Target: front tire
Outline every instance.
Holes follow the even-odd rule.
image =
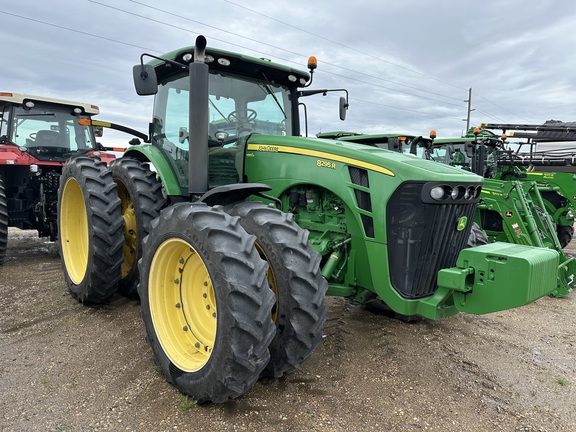
[[[155,359],[168,381],[173,384],[182,392],[201,402],[222,402],[238,397],[252,387],[269,360],[268,346],[274,336],[275,328],[270,316],[274,298],[266,279],[267,265],[259,256],[254,245],[255,239],[240,226],[238,218],[233,218],[217,207],[210,207],[200,203],[180,203],[164,209],[152,223],[150,233],[144,240],[142,258],[139,264],[141,279],[138,289],[141,301],[142,316]]]
[[[276,326],[276,335],[269,347],[270,353],[270,361],[264,370],[262,376],[280,377],[297,369],[311,354],[322,339],[322,328],[327,316],[327,308],[324,301],[328,285],[319,268],[321,257],[309,244],[307,231],[301,228],[292,220],[292,216],[277,209],[259,202],[241,202],[228,209],[229,214],[240,216],[240,222],[247,232],[256,236],[256,245],[261,257],[269,263],[268,282],[276,297],[276,303],[271,315]]]
[[[159,215],[160,211],[166,204],[166,199],[163,194],[161,184],[156,178],[156,174],[140,161],[128,158],[121,158],[113,161],[110,165],[110,170],[117,187],[118,195],[121,202],[121,211],[124,222],[124,232],[123,261],[121,269],[121,277],[118,289],[119,293],[130,298],[137,298],[137,287],[139,276],[137,263],[142,255],[142,240],[149,232],[151,221]]]
[[[58,218],[59,242],[65,278],[72,296],[85,305],[99,304],[108,302],[116,292],[120,275],[120,267],[122,262],[123,226],[119,199],[116,192],[116,184],[112,181],[112,176],[105,163],[91,157],[80,157],[69,160],[63,168],[58,195]]]
[[[7,249],[8,235],[8,221],[7,202],[4,183],[3,175],[0,171],[0,265],[4,264]]]

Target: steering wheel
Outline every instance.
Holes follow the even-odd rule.
[[[244,121],[251,122],[255,120],[257,116],[257,112],[255,110],[246,108],[248,109],[236,110],[231,112],[227,117],[227,121],[231,123],[236,122],[240,121],[239,120],[238,114],[241,113],[246,113],[246,117],[242,119]]]
[[[36,140],[37,133],[35,131],[34,133],[30,133],[29,136],[29,138],[33,139],[31,140]]]

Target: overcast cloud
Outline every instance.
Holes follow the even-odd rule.
[[[312,88],[346,88],[350,95],[350,108],[346,122],[338,121],[337,94],[307,99],[310,134],[334,130],[350,130],[368,133],[399,132],[426,135],[432,129],[438,130],[438,137],[460,136],[466,124],[468,89],[472,88],[472,126],[482,122],[525,123],[540,124],[547,120],[576,121],[576,82],[574,72],[576,61],[576,2],[568,0],[530,2],[515,0],[370,1],[310,0],[306,1],[176,0],[88,0],[4,1],[0,4],[0,39],[2,43],[2,67],[0,71],[0,90],[49,96],[92,103],[101,107],[100,118],[146,131],[151,114],[152,97],[137,97],[132,84],[132,68],[144,51],[157,55],[193,43],[198,34],[205,35],[210,46],[266,58],[305,70],[309,55],[317,56],[319,64]]]

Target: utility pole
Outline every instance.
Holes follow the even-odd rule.
[[[469,88],[468,97],[469,98],[463,102],[468,102],[467,111],[466,126],[466,132],[464,133],[467,133],[470,128],[470,121],[471,111],[473,111],[473,108],[472,110],[471,106],[472,88]]]

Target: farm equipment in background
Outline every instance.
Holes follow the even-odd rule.
[[[461,138],[452,138],[436,139],[432,145],[426,149],[425,156],[430,160],[464,168],[485,177],[481,195],[481,202],[476,210],[475,220],[486,233],[491,242],[500,241],[554,249],[560,254],[560,265],[558,269],[558,285],[553,295],[560,297],[572,291],[572,285],[576,269],[576,262],[574,258],[566,256],[559,238],[559,233],[551,215],[555,213],[556,209],[549,213],[549,203],[543,198],[541,189],[536,182],[523,178],[507,176],[497,178],[500,174],[501,150],[502,142],[500,138],[489,132],[476,130]]]
[[[91,116],[99,114],[98,106],[83,103],[0,91],[0,265],[4,262],[7,246],[7,235],[8,227],[37,230],[40,237],[49,237],[51,241],[55,240],[57,233],[57,193],[62,167],[67,159],[81,154],[96,155],[98,148],[92,128],[78,123],[79,119],[90,120]]]
[[[359,303],[381,302],[398,314],[438,319],[462,312],[481,314],[525,305],[555,290],[559,255],[556,250],[499,243],[465,249],[483,182],[480,176],[455,168],[371,146],[346,141],[300,137],[300,107],[306,97],[332,91],[327,89],[309,90],[316,63],[309,61],[309,73],[244,55],[206,47],[206,40],[200,35],[194,47],[186,47],[159,57],[144,53],[133,71],[138,95],[155,95],[153,118],[144,144],[134,145],[108,167],[90,158],[75,158],[64,167],[59,194],[59,224],[64,272],[71,294],[85,304],[104,302],[113,297],[119,284],[126,293],[139,293],[142,316],[155,359],[168,381],[200,402],[223,402],[247,392],[261,374],[279,377],[296,369],[310,355],[319,342],[327,312],[323,295],[343,296]],[[345,117],[347,98],[340,98],[340,119]],[[144,65],[144,55],[153,59]]]
[[[342,141],[349,141],[374,146],[380,148],[402,153],[413,154],[417,153],[418,148],[431,146],[432,138],[407,134],[390,133],[386,134],[365,134],[361,133],[336,131],[316,134],[317,138],[330,139],[336,139]]]
[[[550,120],[542,125],[524,125],[485,123],[481,125],[484,133],[492,133],[486,129],[502,129],[504,139],[499,144],[496,152],[498,167],[494,178],[536,182],[544,201],[546,211],[550,214],[556,226],[558,237],[563,248],[571,241],[574,233],[574,220],[576,213],[576,148],[566,146],[565,142],[570,142],[574,140],[576,135],[575,129],[576,123],[565,123]],[[526,139],[526,142],[509,143],[505,140],[510,137]],[[506,147],[507,144],[513,144],[517,146],[516,151]],[[540,148],[554,145],[554,149],[546,148],[538,151],[538,144]],[[535,131],[537,132],[522,132],[521,129]],[[525,145],[530,149],[526,152],[523,151]]]

